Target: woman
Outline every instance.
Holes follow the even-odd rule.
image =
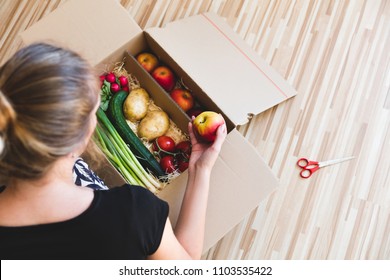
[[[95,190],[75,185],[72,176],[72,169],[78,156],[85,150],[96,125],[96,111],[100,103],[97,76],[86,62],[74,52],[46,44],[33,44],[19,51],[0,68],[0,182],[6,182],[0,191],[0,259],[144,259],[200,259],[202,250],[210,173],[226,136],[225,124],[218,129],[216,141],[211,145],[199,143],[194,136],[191,121],[188,128],[192,144],[192,153],[189,164],[187,188],[175,230],[171,226],[168,216],[168,205],[144,188],[126,185],[108,190]]]

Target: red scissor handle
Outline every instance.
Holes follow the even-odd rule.
[[[300,175],[303,178],[308,178],[316,171],[320,168],[319,166],[319,162],[315,161],[311,161],[305,158],[301,158],[297,161],[297,165],[302,168],[302,172],[301,170]]]
[[[302,168],[305,168],[309,166],[316,166],[320,163],[316,161],[311,161],[306,158],[301,158],[297,161],[297,165]]]

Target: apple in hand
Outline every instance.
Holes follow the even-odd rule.
[[[191,93],[188,91],[184,89],[181,89],[177,88],[179,89],[174,89],[170,94],[171,98],[186,112],[192,108],[194,104],[194,99]]]
[[[176,81],[175,77],[173,73],[168,67],[164,66],[159,66],[152,72],[152,76],[160,85],[163,88],[167,91],[169,92],[174,88]]]
[[[151,73],[158,65],[158,60],[156,56],[150,53],[146,52],[141,52],[143,53],[138,54],[136,58],[139,63],[147,72]]]
[[[203,140],[207,142],[214,142],[216,135],[217,130],[220,125],[224,124],[224,119],[221,114],[211,111],[205,111],[200,114],[193,120],[193,124],[195,129],[195,131],[199,137]]]

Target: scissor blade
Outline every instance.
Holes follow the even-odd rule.
[[[346,161],[350,160],[356,157],[352,156],[352,157],[348,157],[337,159],[321,162],[319,163],[319,167],[322,167],[331,165]]]

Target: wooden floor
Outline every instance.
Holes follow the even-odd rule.
[[[226,18],[229,24],[266,60],[298,90],[297,96],[257,116],[249,124],[239,128],[269,164],[281,183],[281,188],[275,192],[203,256],[204,259],[390,259],[390,1],[382,0],[261,0],[257,1],[207,0],[121,0],[122,4],[142,27],[161,26],[170,21],[207,11],[213,11]],[[23,0],[0,0],[0,64],[20,47],[19,33],[65,1]],[[352,161],[323,169],[307,180],[300,178],[296,162],[299,156],[317,160],[325,160],[352,155],[357,157]]]

